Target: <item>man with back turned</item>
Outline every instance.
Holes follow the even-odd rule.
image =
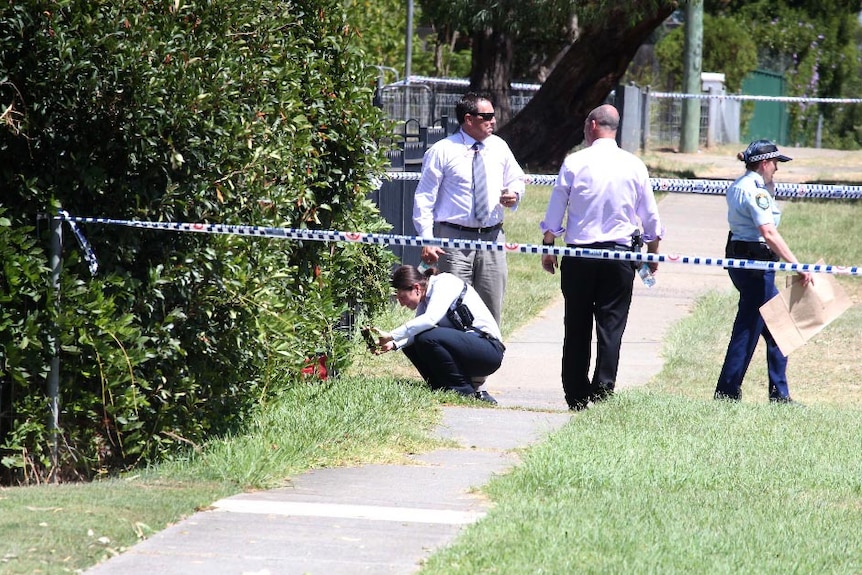
[[[638,157],[618,147],[615,139],[620,120],[618,111],[612,105],[603,105],[591,111],[584,124],[586,148],[569,155],[564,161],[551,194],[544,221],[539,225],[544,235],[543,244],[552,246],[556,237],[563,236],[568,247],[606,250],[629,251],[633,249],[632,237],[641,233],[650,253],[657,253],[660,239],[664,233],[646,167]],[[590,402],[602,401],[614,392],[622,342],[631,303],[635,270],[631,262],[565,256],[559,266],[565,306],[562,378],[566,401],[571,410],[583,410]],[[597,355],[593,376],[589,375],[593,326],[594,321],[597,340]],[[556,255],[542,255],[542,267],[554,274],[558,264]],[[650,271],[656,272],[658,263],[649,263]]]

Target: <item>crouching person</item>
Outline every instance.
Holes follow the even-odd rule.
[[[433,267],[423,273],[410,265],[402,265],[394,271],[391,281],[399,304],[416,312],[416,317],[387,333],[376,329],[378,354],[401,349],[410,360],[431,388],[453,391],[493,403],[497,403],[490,395],[477,392],[470,378],[490,375],[500,368],[505,350],[499,326],[477,292],[458,277],[448,273],[435,274]]]

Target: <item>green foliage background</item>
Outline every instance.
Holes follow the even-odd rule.
[[[747,29],[734,18],[704,14],[703,33],[702,70],[706,72],[720,72],[725,74],[725,85],[728,93],[740,93],[744,78],[757,68],[757,44]],[[660,65],[667,89],[679,90],[682,85],[684,70],[684,55],[685,26],[679,26],[663,37],[656,47],[655,53]]]
[[[348,311],[372,312],[386,301],[389,256],[379,247],[134,230],[106,225],[86,225],[84,231],[99,258],[100,272],[92,279],[67,229],[59,307],[48,289],[45,224],[34,234],[36,214],[65,209],[73,215],[159,221],[185,221],[379,232],[387,227],[366,197],[385,161],[374,145],[388,128],[371,99],[376,70],[368,68],[338,0],[211,0],[207,2],[144,1],[28,0],[8,4],[0,12],[0,191],[0,249],[3,253],[3,275],[0,279],[0,436],[6,481],[37,481],[52,477],[89,477],[175,453],[176,449],[237,428],[255,404],[297,379],[306,359],[325,352],[330,370],[342,368],[348,359],[346,331],[337,327]],[[44,382],[50,359],[53,322],[62,351],[60,455],[53,461]]]
[[[710,0],[704,3],[703,71],[726,73],[728,93],[738,93],[745,75],[758,68],[783,74],[787,83],[787,96],[829,98],[857,98],[862,88],[859,46],[862,41],[862,27],[858,18],[862,5],[859,0],[809,0],[795,1],[757,0]],[[862,144],[862,105],[813,104],[787,106],[790,117],[790,138],[796,145],[814,146],[819,116],[823,115],[822,146],[839,149],[858,149]],[[663,37],[656,46],[656,53],[670,89],[679,89],[682,78],[683,28],[679,27]]]

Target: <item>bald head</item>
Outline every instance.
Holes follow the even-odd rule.
[[[606,104],[593,109],[587,116],[584,127],[584,132],[586,143],[590,146],[594,140],[601,138],[615,138],[620,121],[619,114],[616,108],[610,104]]]
[[[605,104],[596,108],[589,113],[587,120],[593,120],[601,127],[607,130],[614,131],[618,129],[620,119],[619,114],[616,108],[609,104]]]

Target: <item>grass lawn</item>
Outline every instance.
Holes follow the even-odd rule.
[[[58,574],[74,572],[108,558],[212,502],[244,490],[280,486],[293,475],[311,469],[369,462],[395,462],[408,453],[432,449],[440,443],[429,439],[429,431],[437,421],[436,407],[442,398],[419,385],[411,385],[390,377],[343,378],[326,383],[294,387],[275,402],[262,407],[243,435],[213,441],[192,457],[165,463],[157,468],[85,484],[49,485],[0,489],[0,572],[4,575]]]
[[[765,357],[760,345],[743,386],[743,403],[710,400],[722,361],[737,303],[732,291],[704,294],[690,315],[673,327],[664,342],[664,369],[643,389],[621,392],[608,402],[583,413],[545,443],[526,452],[524,464],[488,485],[484,491],[496,505],[486,519],[469,527],[455,544],[431,557],[421,574],[618,573],[705,574],[862,573],[862,364],[862,286],[858,277],[841,277],[839,281],[856,305],[790,357],[788,374],[792,394],[807,407],[767,405]],[[862,212],[862,205],[798,201],[784,206],[783,233],[800,260],[855,265],[862,262],[862,247],[845,241]]]
[[[621,393],[607,403],[578,415],[565,428],[526,454],[524,463],[511,473],[492,482],[485,490],[496,505],[486,518],[468,528],[455,544],[431,557],[421,575],[548,573],[729,574],[862,573],[862,462],[859,455],[862,411],[856,408],[775,406],[763,404],[718,402],[641,389]]]
[[[665,369],[644,389],[622,393],[606,404],[581,414],[549,441],[524,453],[525,464],[486,487],[496,507],[451,547],[432,556],[422,573],[862,573],[862,389],[862,342],[859,305],[790,358],[791,392],[808,407],[772,406],[756,402],[725,404],[708,400],[723,353],[736,301],[730,293],[706,294],[692,314],[673,329],[665,344]],[[442,402],[477,402],[428,391],[399,353],[372,359],[357,341],[358,362],[345,376],[324,384],[299,386],[264,407],[244,434],[211,442],[193,456],[134,474],[87,484],[0,489],[0,574],[57,574],[78,571],[114,554],[217,499],[244,490],[279,485],[293,475],[318,467],[399,460],[405,453],[431,449],[440,443],[428,438]],[[862,246],[851,240],[862,206],[824,202],[792,202],[786,205],[782,231],[802,261],[862,264]],[[515,254],[509,259],[510,281],[504,312],[504,334],[510,333],[559,297],[558,277],[543,273],[535,256]],[[507,218],[506,231],[510,242],[539,243],[538,226],[550,188],[531,187],[520,210]],[[766,397],[756,383],[763,359],[755,356],[745,394]],[[386,329],[404,320],[396,308],[374,322]],[[840,278],[858,305],[861,292],[859,278]]]

